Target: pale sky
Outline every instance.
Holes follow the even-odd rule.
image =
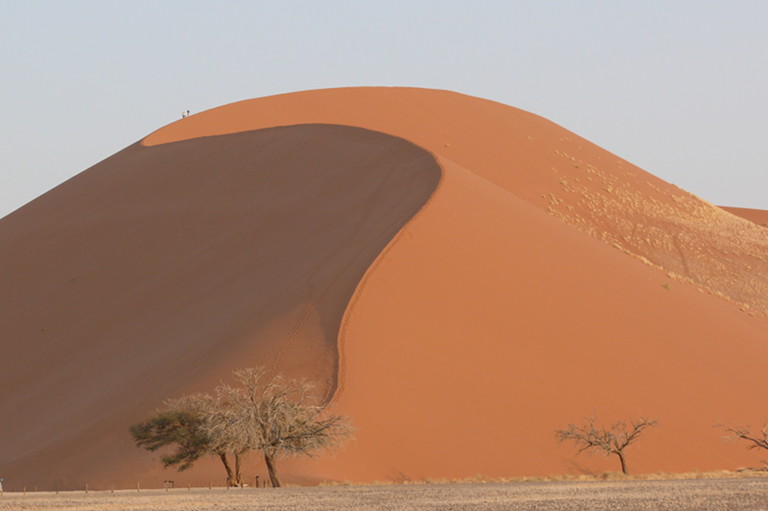
[[[656,175],[716,204],[768,209],[768,0],[691,0],[369,1],[221,1],[0,0],[0,217],[178,117],[184,109],[196,112],[239,100],[300,90],[357,85],[413,86],[452,90],[497,101],[542,115]]]

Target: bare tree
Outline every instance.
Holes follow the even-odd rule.
[[[227,486],[243,487],[241,472],[241,462],[246,449],[239,449],[230,441],[231,431],[215,431],[210,426],[209,419],[212,415],[224,413],[227,409],[228,404],[220,399],[218,394],[199,393],[169,400],[165,403],[170,407],[182,410],[194,410],[201,429],[208,440],[208,451],[217,455],[220,459],[225,469],[227,476]],[[234,461],[234,470],[229,462],[228,454],[232,454]]]
[[[289,455],[313,455],[314,451],[335,446],[352,432],[347,417],[325,413],[324,405],[314,392],[314,386],[306,381],[287,379],[280,375],[266,380],[264,368],[250,368],[233,371],[237,383],[233,385],[220,384],[213,394],[195,394],[167,400],[162,408],[147,420],[131,427],[131,432],[138,446],[154,451],[166,446],[175,445],[176,451],[161,458],[165,466],[179,465],[179,470],[185,470],[204,454],[216,454],[226,469],[228,485],[242,486],[241,460],[246,451],[262,450],[272,486],[281,486],[276,464],[279,458]],[[228,454],[234,455],[234,469],[230,466]]]
[[[721,426],[730,434],[730,438],[744,440],[748,442],[747,449],[768,449],[768,423],[765,423],[762,427],[759,433],[755,433],[753,434],[748,426]]]
[[[237,386],[223,384],[216,388],[216,399],[221,405],[210,409],[205,416],[205,429],[220,449],[242,453],[249,450],[262,450],[272,486],[281,486],[276,463],[279,458],[288,455],[312,455],[313,451],[338,445],[352,431],[346,417],[324,413],[324,408],[314,391],[314,386],[306,381],[287,379],[280,375],[265,380],[265,368],[251,368],[234,371]]]
[[[608,428],[596,426],[596,417],[587,417],[583,425],[569,424],[566,429],[556,431],[556,436],[561,442],[568,441],[573,441],[579,449],[578,453],[585,452],[589,454],[595,451],[602,451],[605,456],[616,455],[620,460],[622,472],[628,475],[626,456],[624,452],[627,447],[636,440],[645,429],[658,424],[657,420],[645,418],[631,419],[629,425],[622,421],[613,424]]]

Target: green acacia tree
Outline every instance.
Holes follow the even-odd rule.
[[[242,482],[240,471],[240,457],[242,453],[234,452],[235,467],[234,471],[229,462],[228,454],[223,441],[210,433],[205,423],[205,417],[220,404],[209,394],[195,394],[175,399],[170,399],[152,416],[146,420],[130,427],[130,431],[137,445],[152,452],[167,446],[175,446],[174,451],[161,457],[164,467],[177,466],[179,471],[187,470],[200,458],[206,455],[215,455],[220,459],[226,472],[228,485],[241,486]]]

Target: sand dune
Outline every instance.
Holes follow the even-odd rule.
[[[755,464],[759,457],[721,439],[714,423],[756,423],[767,420],[761,390],[768,382],[764,368],[768,347],[768,230],[759,225],[760,214],[717,208],[655,177],[543,118],[496,103],[448,92],[416,89],[360,88],[305,92],[240,102],[197,114],[165,127],[0,221],[4,341],[3,388],[22,383],[23,391],[0,393],[0,407],[22,410],[2,436],[22,440],[0,443],[0,472],[46,480],[119,482],[167,477],[129,443],[125,425],[172,394],[203,388],[244,362],[263,364],[322,380],[336,410],[349,414],[358,428],[356,439],[334,457],[290,463],[295,479],[397,480],[430,477],[507,476],[615,469],[613,459],[575,457],[572,447],[557,445],[552,431],[587,414],[610,420],[646,414],[661,421],[630,453],[630,468],[639,471],[707,470]],[[203,466],[188,477],[205,479],[216,466]]]
[[[746,208],[728,207],[723,207],[721,208],[733,214],[751,221],[763,227],[768,227],[768,210],[762,210]]]

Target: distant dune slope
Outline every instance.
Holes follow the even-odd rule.
[[[747,208],[727,207],[721,207],[726,211],[751,221],[763,227],[768,227],[768,210],[760,210]]]
[[[661,422],[631,449],[629,463],[633,471],[717,469],[756,464],[760,457],[722,439],[715,423],[757,423],[767,420],[762,389],[768,386],[768,297],[768,230],[696,198],[544,119],[501,104],[444,91],[395,88],[353,88],[296,93],[234,103],[177,121],[126,150],[133,160],[117,155],[45,196],[0,222],[0,240],[13,239],[13,264],[4,275],[5,302],[18,310],[2,322],[18,329],[8,346],[23,359],[8,366],[6,383],[29,382],[19,398],[4,392],[0,406],[22,407],[26,416],[9,433],[20,445],[0,444],[1,470],[35,475],[54,452],[63,454],[51,478],[67,467],[78,483],[102,466],[112,469],[101,481],[161,480],[169,475],[151,469],[151,458],[132,451],[124,432],[125,422],[171,394],[203,388],[232,367],[261,363],[324,381],[335,410],[349,414],[357,428],[355,439],[337,455],[287,464],[295,480],[399,480],[429,477],[508,476],[617,469],[614,459],[576,457],[572,447],[556,444],[554,430],[591,413],[606,421],[647,414]],[[111,272],[108,289],[96,290],[85,308],[66,298],[71,286],[89,282],[67,267],[36,277],[36,268],[46,268],[50,253],[95,272]],[[160,253],[155,272],[132,274],[131,246],[161,246],[188,227],[194,235]],[[175,209],[148,241],[132,241],[134,233],[103,244],[100,237],[131,220],[150,227],[170,203]],[[42,412],[30,403],[60,386],[70,397],[50,415],[57,429],[50,448],[38,446],[54,428],[34,422]],[[92,340],[48,347],[45,334],[85,321]],[[253,157],[271,177],[248,187],[241,178],[212,169],[240,169],[239,161]],[[143,162],[156,153],[172,168],[201,167],[199,173],[168,175]],[[314,185],[314,169],[349,169],[323,186]],[[209,466],[173,478],[200,481],[220,469]],[[124,208],[98,221],[124,190],[131,190]],[[66,369],[32,378],[28,367],[57,368],[56,360]],[[70,234],[91,223],[95,232],[87,243]],[[117,400],[127,411],[99,418]],[[186,359],[178,359],[180,346],[195,339]],[[257,140],[216,146],[240,135]],[[99,258],[82,248],[111,247]],[[373,179],[367,169],[382,166],[386,172]],[[117,196],[100,192],[98,186],[116,187]],[[62,393],[41,402],[54,407]],[[151,199],[155,190],[167,190],[160,200]],[[81,211],[73,222],[66,208]],[[71,426],[85,416],[88,426]],[[253,462],[248,473],[264,470]],[[196,192],[179,194],[194,183]]]
[[[365,269],[404,223],[423,205],[436,186],[441,173],[432,156],[403,140],[354,127],[310,125],[269,129],[147,147],[135,143],[0,221],[0,318],[2,345],[0,352],[0,473],[10,485],[78,487],[120,481],[121,472],[138,472],[151,461],[130,443],[126,428],[164,400],[185,391],[205,389],[237,367],[267,363],[274,369],[321,382],[327,395],[335,389],[337,332],[348,301]]]

